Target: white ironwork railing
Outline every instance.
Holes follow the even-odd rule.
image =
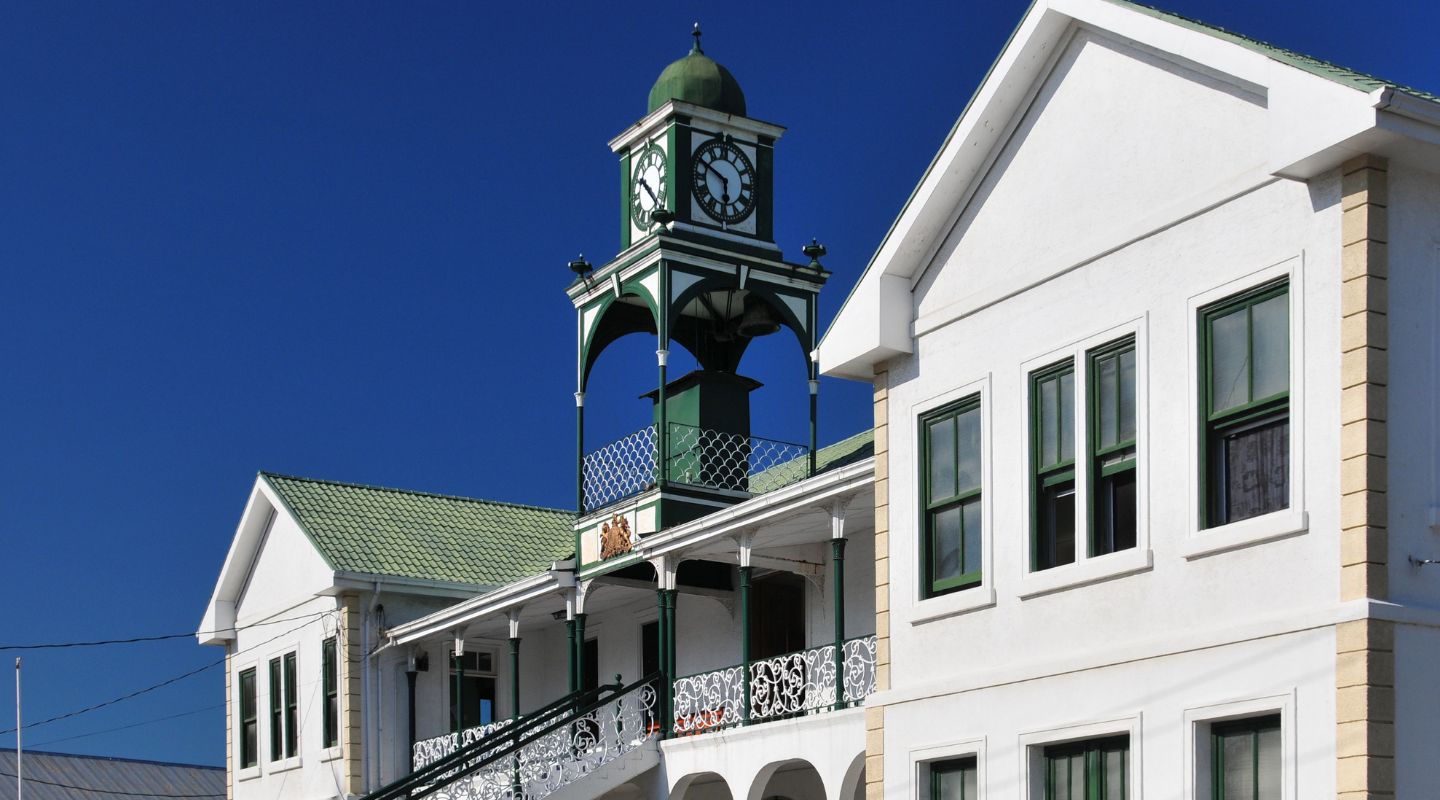
[[[512,720],[505,719],[465,729],[458,734],[454,732],[415,742],[412,748],[412,770],[418,770],[456,752],[460,747],[469,745],[509,725]]]
[[[758,494],[776,489],[807,477],[809,473],[809,449],[803,445],[670,423],[667,428],[669,432],[668,456],[661,465],[658,456],[659,445],[656,425],[651,425],[585,455],[583,462],[584,509],[588,512],[640,493],[655,485],[660,478],[662,467],[671,483]]]
[[[539,800],[584,777],[655,739],[659,733],[656,714],[656,691],[654,681],[636,687],[599,705],[587,713],[564,721],[549,732],[535,737],[514,752],[425,794],[438,800]]]
[[[743,664],[677,679],[673,684],[673,730],[678,735],[690,735],[716,728],[822,712],[835,708],[837,682],[833,643],[750,663],[750,692],[748,717],[744,710]],[[852,638],[843,643],[841,666],[844,706],[859,705],[875,688],[876,636]]]

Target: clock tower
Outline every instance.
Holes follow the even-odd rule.
[[[645,537],[803,478],[814,472],[818,376],[813,354],[818,341],[816,299],[829,274],[818,261],[825,248],[814,243],[804,248],[807,262],[788,263],[773,239],[774,200],[773,157],[783,127],[749,117],[744,94],[732,73],[703,52],[698,24],[690,52],[664,69],[649,92],[647,114],[609,143],[621,162],[620,253],[598,268],[579,258],[570,265],[578,277],[566,290],[577,312],[577,566],[581,579],[626,568],[640,560]],[[657,377],[644,395],[653,403],[650,419],[637,419],[637,432],[597,447],[585,441],[585,399],[590,371],[609,343],[636,333],[655,337]],[[761,385],[738,372],[744,356],[753,342],[781,331],[797,338],[808,390],[795,401],[809,403],[809,428],[781,441],[751,436],[749,393]],[[670,375],[670,353],[678,345],[697,366],[683,375]]]

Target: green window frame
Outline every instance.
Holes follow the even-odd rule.
[[[240,671],[238,675],[239,690],[238,695],[239,715],[239,760],[241,769],[256,767],[258,762],[258,721],[256,675],[256,669],[252,667]]]
[[[1289,278],[1265,284],[1202,308],[1199,314],[1201,422],[1202,426],[1200,506],[1202,528],[1210,528],[1280,510],[1289,507],[1290,333]]]
[[[1283,748],[1281,737],[1281,719],[1279,713],[1259,717],[1216,723],[1211,726],[1211,800],[1278,800],[1282,794]]]
[[[922,536],[921,585],[927,598],[979,585],[982,580],[983,553],[981,397],[977,394],[922,416],[920,422]]]
[[[963,758],[934,762],[930,766],[930,800],[976,800],[980,797],[978,789],[978,760],[972,756]]]
[[[270,761],[280,761],[284,756],[284,693],[282,673],[282,659],[277,657],[270,660],[268,664]]]
[[[1138,370],[1136,341],[1134,335],[1091,350],[1087,353],[1088,385],[1088,505],[1089,555],[1097,556],[1137,547],[1138,529],[1137,442]]]
[[[1044,767],[1044,800],[1127,800],[1130,769],[1129,756],[1129,735],[1121,735],[1106,738],[1048,746],[1043,749]]]
[[[338,743],[338,677],[337,638],[332,636],[323,640],[321,646],[322,678],[322,687],[324,698],[322,721],[322,746],[326,748],[335,747]]]
[[[1075,373],[1073,359],[1032,372],[1030,381],[1031,403],[1031,571],[1039,571],[1074,562],[1076,558],[1075,435]]]
[[[296,653],[292,652],[284,654],[285,721],[285,758],[293,758],[297,753],[298,727],[298,695]]]

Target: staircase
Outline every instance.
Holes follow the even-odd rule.
[[[658,764],[659,715],[656,702],[659,673],[626,686],[618,682],[566,696],[543,708],[461,746],[453,752],[368,795],[362,800],[538,800],[555,796],[555,800],[590,800]]]

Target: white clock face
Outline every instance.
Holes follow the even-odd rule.
[[[667,165],[665,153],[659,148],[652,145],[644,150],[636,161],[632,173],[630,192],[631,217],[636,225],[643,230],[648,230],[653,222],[652,215],[658,209],[667,208]]]
[[[728,224],[739,223],[749,216],[755,207],[755,172],[752,163],[743,151],[731,142],[714,139],[703,144],[695,151],[692,180],[694,195],[700,208],[713,219]]]

